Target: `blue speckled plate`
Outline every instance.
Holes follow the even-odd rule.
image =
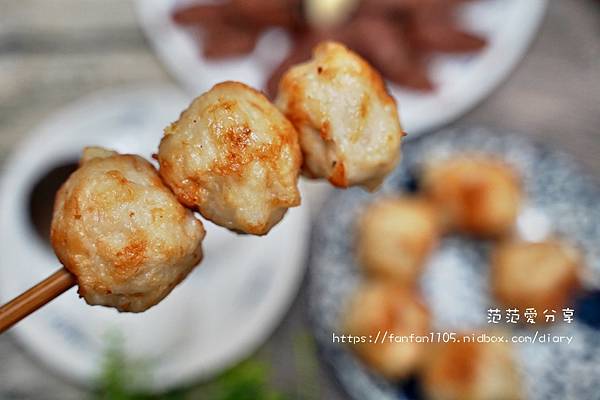
[[[600,188],[595,179],[585,173],[574,159],[565,154],[513,133],[482,128],[450,128],[405,144],[403,162],[376,194],[369,194],[359,189],[337,191],[328,201],[322,211],[314,230],[311,249],[309,295],[309,312],[322,353],[349,394],[357,400],[382,399],[418,399],[414,381],[399,385],[385,380],[367,369],[344,345],[332,343],[332,332],[339,333],[339,321],[351,291],[362,279],[354,257],[354,223],[358,213],[366,204],[383,195],[411,190],[416,186],[415,178],[422,162],[459,153],[477,151],[499,156],[521,173],[527,201],[518,223],[520,232],[536,237],[551,232],[567,239],[582,249],[587,260],[586,277],[587,294],[575,304],[575,322],[571,324],[554,324],[548,332],[557,335],[574,335],[572,344],[521,344],[516,347],[528,399],[600,399],[600,333],[598,329],[600,302],[594,291],[600,286]],[[487,327],[487,311],[493,304],[488,285],[488,263],[489,243],[452,236],[444,239],[429,261],[421,282],[423,293],[434,316],[434,331],[453,331]],[[531,330],[517,330],[515,334],[533,334]]]

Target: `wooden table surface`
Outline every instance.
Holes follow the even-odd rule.
[[[0,0],[0,169],[16,143],[42,120],[65,105],[98,89],[133,84],[153,84],[173,81],[152,52],[137,23],[133,6],[130,2],[118,0]],[[496,126],[522,132],[552,144],[573,154],[600,178],[600,3],[592,0],[549,0],[549,9],[539,34],[527,55],[507,81],[486,100],[455,123]],[[0,339],[0,399],[80,399],[85,395],[80,388],[70,385],[40,366],[23,351],[11,335],[3,335]],[[261,351],[276,367],[279,385],[294,385],[297,378],[288,365],[294,334],[306,329],[304,310],[305,295],[303,291],[286,319]],[[346,398],[326,369],[320,376],[321,398],[336,400]]]

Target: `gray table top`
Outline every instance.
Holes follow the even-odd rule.
[[[132,84],[153,84],[173,81],[153,54],[137,23],[133,6],[130,2],[119,0],[0,0],[0,152],[0,166],[15,144],[44,118],[68,103],[97,89]],[[538,36],[527,55],[507,81],[480,105],[459,120],[455,124],[484,124],[522,132],[559,147],[575,155],[593,174],[600,175],[600,3],[592,0],[550,0],[547,14]],[[86,395],[80,388],[69,384],[38,365],[9,334],[0,337],[0,398],[80,399]],[[261,355],[275,365],[277,384],[294,386],[299,378],[288,363],[295,335],[307,329],[304,311],[305,291],[302,291],[289,314],[261,351]],[[321,398],[341,399],[346,397],[325,367],[316,384],[321,387]]]

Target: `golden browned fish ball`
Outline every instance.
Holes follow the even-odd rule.
[[[491,283],[493,292],[500,303],[509,308],[517,308],[521,314],[520,322],[526,322],[522,315],[529,307],[537,312],[536,322],[545,322],[544,310],[555,311],[558,319],[563,307],[572,306],[572,296],[580,286],[580,272],[582,265],[582,258],[579,252],[571,246],[556,240],[550,240],[541,242],[512,241],[499,245],[495,250],[492,256]]]
[[[57,193],[51,228],[51,240],[53,248],[63,265],[77,277],[80,295],[91,305],[101,305],[114,307],[120,311],[141,312],[158,303],[199,263],[202,257],[201,243],[205,234],[202,223],[193,216],[192,212],[183,207],[163,183],[154,167],[147,161],[135,155],[122,155],[100,148],[94,147],[85,149],[78,169],[70,176]]]
[[[368,206],[359,219],[357,248],[358,258],[361,265],[367,273],[386,278],[392,279],[399,283],[414,284],[419,277],[428,256],[432,250],[438,239],[438,219],[436,211],[429,201],[414,197],[392,197],[379,200]]]
[[[425,167],[423,178],[423,189],[438,206],[446,229],[454,229],[470,234],[484,236],[498,236],[506,233],[513,227],[519,211],[522,197],[519,177],[508,165],[501,161],[484,155],[465,155],[433,163]]]
[[[483,343],[462,341],[435,344],[430,347],[430,351],[421,372],[421,383],[425,398],[431,400],[519,400],[523,399],[520,377],[515,362],[511,346],[507,343],[491,342]]]
[[[411,289],[381,281],[368,281],[360,287],[355,294],[346,311],[344,323],[346,333],[355,337],[364,337],[365,341],[350,344],[354,351],[365,363],[389,379],[404,379],[413,373],[418,367],[426,348],[424,343],[411,342],[409,338],[411,334],[421,336],[425,335],[429,332],[430,324],[430,313],[421,300],[419,295]]]
[[[241,83],[235,82],[225,82],[216,85],[210,90],[194,100],[177,121],[167,127],[159,149],[160,174],[184,205],[195,208],[206,218],[219,225],[235,231],[259,235],[266,234],[284,215],[288,208],[301,204],[297,184],[301,163],[301,155],[296,131],[292,125],[263,94]]]
[[[371,190],[376,188],[399,161],[401,140],[403,133],[399,120],[395,101],[387,92],[382,78],[365,60],[342,45],[334,42],[325,42],[315,47],[312,60],[293,67],[285,73],[280,83],[276,104],[292,122],[298,131],[304,158],[303,170],[310,177],[325,178],[338,187],[361,185]]]

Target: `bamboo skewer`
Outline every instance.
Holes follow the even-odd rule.
[[[64,268],[62,268],[53,274],[17,297],[0,307],[0,334],[7,330],[16,323],[63,293],[75,285],[77,281],[74,275]]]

